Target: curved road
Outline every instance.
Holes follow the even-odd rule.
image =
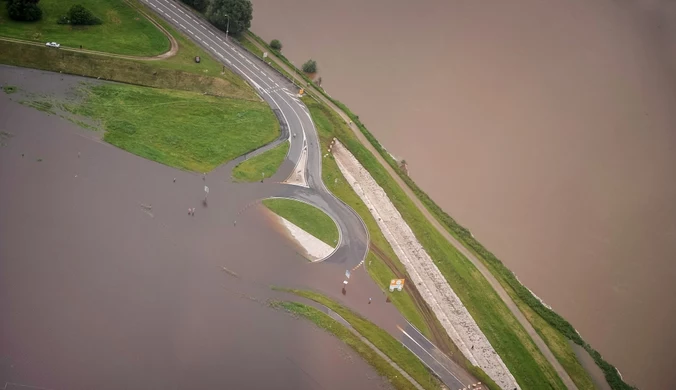
[[[289,178],[302,172],[305,185],[276,184],[269,196],[287,197],[311,203],[329,214],[338,224],[341,239],[335,251],[326,261],[344,264],[344,269],[351,269],[361,265],[368,251],[369,236],[365,225],[355,211],[338,199],[327,189],[322,180],[322,156],[318,135],[308,110],[296,95],[297,87],[284,77],[257,58],[226,39],[225,34],[211,25],[182,4],[169,0],[142,0],[158,14],[219,59],[227,66],[250,83],[272,108],[281,123],[281,137],[274,142],[226,164],[222,169],[229,169],[245,159],[267,150],[289,139],[290,147],[287,157],[295,166]],[[448,358],[411,325],[407,324],[398,336],[400,341],[415,354],[451,389],[463,389],[472,382],[472,376]]]

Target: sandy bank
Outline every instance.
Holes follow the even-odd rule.
[[[278,222],[305,253],[304,253],[310,261],[316,261],[324,259],[334,251],[334,248],[325,243],[286,219],[265,208],[265,210],[270,214],[273,219]]]

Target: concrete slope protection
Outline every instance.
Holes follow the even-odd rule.
[[[182,4],[168,0],[142,0],[155,12],[214,55],[253,86],[265,102],[269,104],[280,121],[283,134],[278,140],[227,164],[225,168],[230,168],[242,161],[285,141],[284,134],[289,138],[290,146],[287,158],[294,166],[292,174],[299,168],[303,171],[304,185],[278,184],[271,196],[282,197],[299,200],[313,205],[325,211],[337,224],[342,237],[334,253],[324,261],[342,264],[345,269],[352,269],[362,264],[368,252],[369,235],[365,225],[355,211],[338,199],[327,189],[322,180],[322,156],[317,132],[308,110],[295,94],[297,88],[290,81],[261,61],[236,45],[229,42],[225,34],[211,25]],[[454,389],[465,387],[449,370],[453,371],[463,379],[471,376],[448,360],[443,366],[433,357],[439,353],[437,348],[409,325],[407,333],[401,328],[400,340],[437,374],[447,386]],[[424,338],[424,343],[417,343],[411,334],[416,334],[418,339]]]

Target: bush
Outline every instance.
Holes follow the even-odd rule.
[[[277,39],[273,39],[270,43],[270,47],[276,51],[281,51],[282,47],[282,43],[278,40]]]
[[[196,10],[200,12],[205,12],[209,3],[208,0],[180,0],[184,3]]]
[[[310,59],[302,65],[302,68],[303,72],[308,73],[316,73],[317,71],[317,64],[315,60]]]
[[[34,21],[39,21],[42,17],[42,10],[38,6],[39,0],[9,0],[7,3],[7,9],[9,17],[13,20],[29,22]]]
[[[234,36],[238,36],[245,31],[250,28],[253,12],[253,8],[250,0],[211,0],[207,8],[206,15],[209,21],[217,28],[222,31],[227,31]]]
[[[102,23],[101,19],[100,19],[93,15],[93,13],[81,5],[77,4],[72,6],[68,12],[67,17],[69,24],[74,25],[97,25]]]

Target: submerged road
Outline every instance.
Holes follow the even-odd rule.
[[[291,145],[287,157],[295,166],[289,178],[301,176],[300,184],[280,184],[275,187],[275,193],[270,195],[301,200],[317,206],[331,216],[339,226],[340,238],[334,253],[324,261],[343,264],[345,269],[352,269],[361,265],[367,255],[369,238],[367,229],[356,212],[333,195],[326,187],[322,180],[322,154],[317,132],[308,110],[296,95],[297,87],[287,79],[262,61],[228,40],[223,32],[217,29],[182,4],[169,0],[142,0],[154,11],[215,56],[225,65],[249,82],[271,107],[280,121],[283,136],[271,144],[227,164],[224,168],[229,169],[241,161],[289,139]],[[408,323],[400,327],[399,340],[425,364],[451,389],[461,389],[469,386],[472,380],[470,375],[447,357],[417,330]]]

